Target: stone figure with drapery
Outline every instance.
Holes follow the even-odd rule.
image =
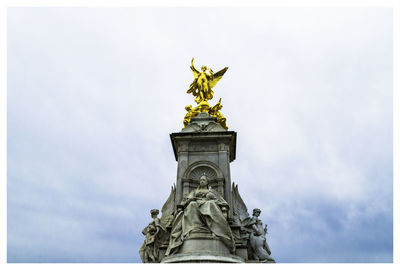
[[[262,221],[258,218],[261,212],[261,210],[256,207],[253,211],[253,217],[249,218],[244,223],[244,227],[249,231],[250,235],[249,241],[252,252],[251,253],[253,258],[251,259],[257,260],[263,262],[276,262],[271,256],[270,258],[271,251],[268,244],[266,240],[267,228],[266,224],[264,228]]]
[[[142,230],[142,234],[145,235],[145,240],[142,245],[139,251],[140,257],[143,262],[150,263],[159,262],[159,249],[162,243],[167,239],[168,239],[169,235],[165,227],[162,223],[158,217],[159,211],[158,209],[152,209],[150,212],[153,220]]]
[[[233,236],[226,217],[228,209],[228,204],[219,193],[208,187],[208,182],[207,178],[204,174],[200,179],[199,186],[184,197],[181,204],[172,226],[170,240],[166,255],[170,255],[175,253],[187,238],[189,238],[191,234],[200,232],[209,233],[214,237],[221,240],[231,252],[234,252],[235,246]]]

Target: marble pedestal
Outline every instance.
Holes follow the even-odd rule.
[[[243,263],[244,259],[238,256],[230,254],[229,250],[222,241],[217,238],[218,237],[214,237],[209,233],[200,232],[198,233],[192,233],[184,242],[180,249],[178,254],[169,256],[162,259],[161,263]]]
[[[199,253],[198,252],[194,252],[192,253],[182,254],[178,254],[166,257],[160,262],[163,263],[244,263],[244,262],[243,258],[234,255],[226,256],[215,255],[215,254],[203,252]]]

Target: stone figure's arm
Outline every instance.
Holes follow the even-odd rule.
[[[229,205],[224,199],[216,190],[212,189],[210,189],[209,192],[210,193],[212,194],[216,201],[219,207],[220,205],[220,207],[224,206],[228,207],[229,210]]]
[[[194,66],[193,62],[194,60],[194,59],[193,57],[191,61],[191,65],[190,67],[193,72],[195,79],[197,79],[200,73]]]
[[[258,224],[253,224],[252,227],[251,227],[254,233],[254,235],[258,236],[265,235],[264,229],[260,226],[256,225]]]
[[[155,218],[155,225],[157,230],[157,234],[160,231],[166,232],[167,230],[165,226],[158,217],[156,220]]]
[[[208,192],[206,196],[206,199],[209,200],[216,200],[217,199],[215,195],[211,192]]]
[[[145,227],[142,231],[142,234],[145,235],[147,234],[147,228],[149,227]]]
[[[181,205],[184,207],[182,208],[186,208],[189,203],[193,201],[196,201],[196,198],[192,197],[188,198],[185,198],[183,199]]]
[[[257,223],[257,218],[253,216],[252,218],[251,216],[250,223],[252,225]]]
[[[243,226],[249,230],[249,231],[253,231],[254,230],[253,226],[255,225],[256,221],[253,216],[252,218],[251,216],[251,218],[246,219],[243,224]]]
[[[154,235],[158,235],[160,231],[160,226],[156,226],[156,233],[155,231]]]
[[[207,199],[210,200],[214,200],[221,210],[226,219],[227,218],[229,209],[229,205],[218,192],[212,189],[209,189],[209,191],[206,196]]]
[[[259,230],[255,224],[253,224],[252,227],[253,231],[256,236],[260,236],[262,234]]]
[[[159,225],[160,225],[160,219],[158,218],[156,218],[155,217],[154,222],[156,226]]]
[[[177,204],[177,208],[175,216],[176,215],[178,214],[178,213],[183,211],[184,207],[182,204]]]

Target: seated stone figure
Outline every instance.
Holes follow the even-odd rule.
[[[253,217],[249,218],[244,222],[244,226],[250,234],[249,242],[251,249],[250,258],[262,262],[275,262],[275,260],[270,256],[271,252],[268,244],[266,240],[267,226],[266,224],[264,229],[263,226],[262,221],[258,218],[261,212],[261,210],[256,207],[253,211]]]
[[[208,187],[208,182],[207,178],[204,174],[200,179],[199,186],[184,197],[173,222],[169,245],[166,254],[167,256],[177,253],[180,247],[186,239],[190,238],[190,234],[203,232],[210,234],[217,239],[221,240],[230,251],[230,252],[234,252],[235,247],[234,244],[233,236],[226,217],[228,209],[228,204],[219,193]]]

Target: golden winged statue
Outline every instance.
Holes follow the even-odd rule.
[[[191,64],[191,68],[193,72],[194,76],[194,80],[187,91],[188,94],[192,93],[196,98],[195,100],[198,105],[203,101],[209,100],[213,98],[213,93],[212,89],[218,82],[222,77],[227,70],[228,66],[219,71],[215,73],[210,68],[208,69],[210,74],[206,74],[207,68],[206,66],[201,66],[201,73],[195,68],[193,63],[194,59],[192,57]]]

